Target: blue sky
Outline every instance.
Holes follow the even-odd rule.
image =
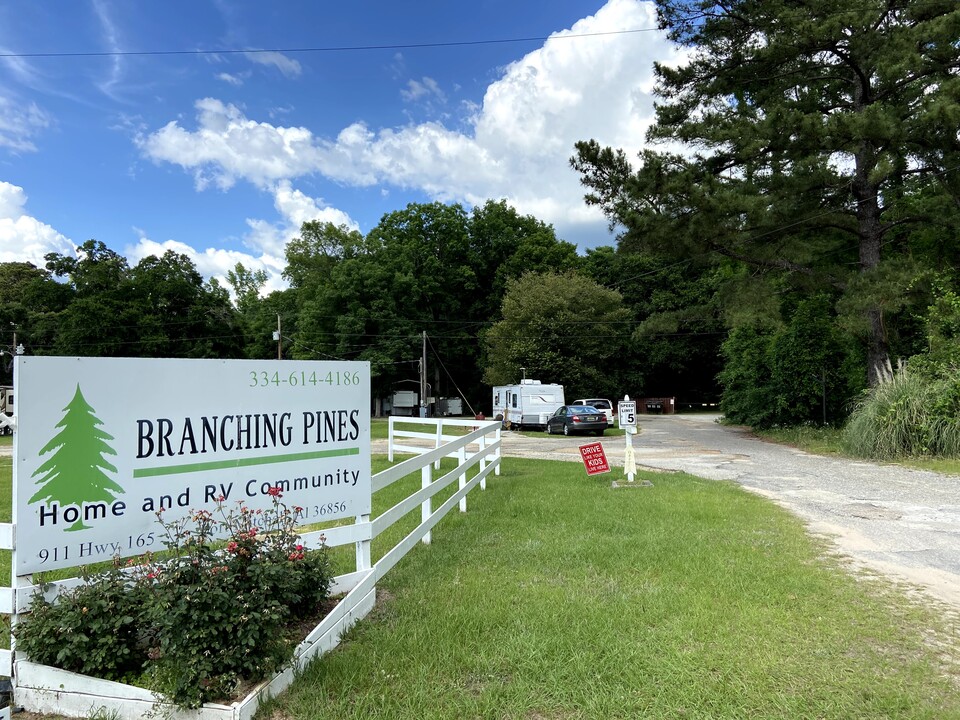
[[[237,263],[268,271],[270,288],[282,287],[283,247],[306,219],[329,221],[368,232],[385,214],[414,202],[460,202],[466,207],[502,197],[522,212],[553,224],[559,236],[584,248],[614,243],[603,218],[584,204],[578,178],[568,165],[575,141],[591,138],[635,153],[652,118],[653,61],[676,62],[678,54],[657,30],[653,4],[634,0],[505,0],[325,3],[314,0],[170,0],[160,3],[125,0],[5,0],[0,6],[0,260],[42,263],[45,252],[73,253],[76,246],[93,237],[132,261],[170,249],[190,255],[205,276],[222,276]]]

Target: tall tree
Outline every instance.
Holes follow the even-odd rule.
[[[474,207],[470,216],[468,228],[476,273],[480,281],[480,290],[477,294],[477,314],[484,319],[496,317],[499,313],[508,281],[518,279],[526,272],[561,273],[575,269],[580,265],[576,245],[558,239],[553,227],[530,215],[522,215],[504,201],[491,201],[479,206]]]
[[[261,269],[254,271],[247,268],[242,264],[238,262],[233,269],[227,271],[227,281],[233,291],[236,307],[241,314],[245,314],[255,309],[262,290],[267,281],[268,277],[265,271]]]
[[[375,393],[386,396],[397,381],[417,378],[416,363],[421,354],[421,334],[425,329],[450,373],[459,384],[465,373],[477,375],[475,329],[469,309],[479,285],[471,259],[466,214],[460,205],[410,204],[405,209],[386,214],[364,239],[345,230],[322,226],[317,234],[304,225],[299,241],[289,245],[287,276],[297,285],[299,306],[298,354],[302,357],[336,357],[371,361]],[[441,390],[434,378],[432,391]]]
[[[623,378],[618,371],[631,324],[629,311],[623,305],[620,293],[602,287],[586,276],[571,272],[566,274],[544,273],[529,273],[517,280],[510,281],[503,300],[502,319],[488,330],[485,337],[488,360],[484,377],[489,385],[515,383],[521,379],[520,367],[525,367],[527,376],[564,385],[571,397],[615,397],[622,389]]]
[[[103,356],[136,355],[137,339],[131,325],[135,325],[134,313],[130,312],[129,267],[126,259],[98,240],[89,240],[77,248],[77,257],[55,253],[45,255],[47,269],[65,282],[71,293],[70,302],[58,316],[56,337],[52,352],[61,355]]]
[[[275,292],[264,298],[261,294],[267,281],[267,273],[262,270],[251,270],[238,262],[227,274],[227,280],[232,290],[239,323],[242,328],[244,340],[243,354],[249,359],[261,359],[277,357],[277,341],[273,338],[279,323],[282,334],[290,335],[297,314],[295,299],[299,289],[295,288]],[[282,296],[288,301],[284,303],[276,302]],[[278,322],[278,318],[285,318],[287,322]],[[284,341],[280,339],[281,355]]]
[[[28,354],[44,354],[52,344],[58,325],[57,316],[68,304],[72,295],[71,289],[55,281],[48,270],[38,268],[28,262],[0,263],[0,349],[11,353],[15,351],[13,339],[16,334],[16,343],[24,345]],[[10,356],[3,356],[0,366],[0,383],[9,385],[12,381],[12,364]]]
[[[77,258],[53,253],[46,255],[48,271],[63,279],[62,289],[68,295],[63,309],[56,313],[55,338],[48,352],[64,355],[152,357],[235,357],[241,354],[242,340],[228,292],[215,281],[205,282],[188,256],[170,251],[160,256],[147,256],[130,269],[126,259],[98,241],[90,240],[80,247]]]
[[[459,204],[409,204],[405,209],[387,214],[366,237],[343,226],[314,222],[303,223],[299,236],[286,245],[287,277],[297,298],[298,316],[297,351],[304,357],[340,357],[370,360],[376,392],[387,394],[395,383],[416,378],[423,331],[428,333],[432,391],[437,395],[455,395],[459,389],[474,403],[486,396],[481,384],[482,349],[476,339],[480,330],[499,314],[507,281],[529,271],[569,270],[579,263],[575,246],[558,240],[552,227],[530,216],[523,216],[503,201],[490,201],[473,209],[469,216]]]
[[[932,220],[908,200],[916,184],[954,200],[951,212],[956,212],[960,114],[960,8],[954,0],[680,0],[657,0],[660,23],[673,41],[689,49],[690,61],[678,67],[656,65],[660,102],[649,139],[687,147],[690,154],[644,151],[635,171],[623,152],[601,147],[593,141],[579,143],[572,162],[590,191],[586,201],[600,206],[612,221],[624,225],[626,244],[695,254],[718,253],[817,287],[867,293],[873,276],[890,276],[884,264],[906,251],[898,233],[901,229]],[[873,385],[891,376],[891,366],[883,303],[876,299],[863,308],[868,382]],[[850,285],[850,265],[862,276],[855,288]]]
[[[355,256],[362,249],[363,236],[357,231],[341,225],[313,220],[304,222],[301,226],[300,236],[293,238],[285,247],[286,266],[283,275],[294,288],[307,288],[325,281],[334,266],[343,259]]]
[[[621,365],[624,373],[624,390],[634,396],[675,396],[679,403],[716,401],[719,395],[716,377],[720,369],[720,347],[725,333],[719,310],[717,292],[723,277],[714,265],[690,262],[671,262],[670,257],[603,246],[587,252],[581,263],[583,272],[605,287],[618,290],[623,297],[623,305],[630,309],[634,323]]]
[[[124,310],[124,325],[135,334],[127,353],[135,356],[204,358],[211,357],[235,357],[240,356],[243,340],[237,314],[230,303],[228,292],[216,282],[205,282],[189,256],[168,250],[161,256],[146,256],[128,274],[128,302]]]

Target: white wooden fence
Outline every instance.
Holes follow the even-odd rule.
[[[302,534],[302,542],[309,548],[355,545],[356,571],[335,578],[331,593],[346,595],[296,649],[290,666],[261,685],[242,700],[226,706],[211,703],[198,710],[185,711],[162,705],[151,691],[114,682],[97,679],[30,662],[9,650],[0,651],[0,675],[13,677],[14,705],[34,712],[53,713],[71,717],[86,717],[100,712],[122,720],[136,720],[158,710],[173,720],[250,720],[263,700],[284,690],[293,681],[295,672],[310,660],[336,647],[345,631],[374,607],[376,582],[419,542],[430,544],[432,528],[455,506],[465,513],[467,494],[478,485],[483,489],[490,471],[500,474],[501,451],[500,422],[468,421],[447,419],[391,418],[388,456],[392,463],[395,452],[414,452],[414,456],[372,476],[372,494],[420,470],[422,487],[373,519],[366,515],[357,517],[355,523]],[[375,563],[371,563],[370,541],[415,508],[421,506],[421,523]],[[16,622],[18,609],[27,609],[38,587],[31,584],[30,576],[13,577],[13,588],[0,588],[0,611]],[[12,523],[0,524],[0,549],[13,550],[15,532]],[[84,581],[75,578],[51,583],[47,596],[51,598],[61,591]],[[432,507],[432,498],[456,481],[459,486],[435,511]],[[434,479],[434,472],[444,457],[456,457],[457,467]],[[394,421],[434,426],[430,432],[396,430]],[[464,435],[446,435],[443,427],[466,426],[470,429]],[[401,438],[431,441],[432,446],[405,445],[396,441]],[[8,707],[0,718],[10,718]]]

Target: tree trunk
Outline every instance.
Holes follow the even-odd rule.
[[[878,308],[872,308],[867,311],[867,319],[870,324],[867,342],[867,379],[869,387],[875,387],[892,379],[893,375],[891,362],[883,324],[883,317],[882,310]]]
[[[879,190],[875,182],[869,180],[870,170],[876,166],[873,148],[864,148],[856,154],[856,168],[852,189],[857,205],[856,215],[859,228],[859,262],[861,274],[874,269],[880,264],[880,251],[883,232],[880,215]],[[875,306],[866,310],[866,318],[868,322],[867,345],[867,381],[869,387],[875,387],[892,379],[893,373],[881,307]]]

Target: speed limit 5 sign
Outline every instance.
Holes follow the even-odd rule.
[[[636,401],[620,401],[618,404],[618,419],[620,428],[636,428]]]

